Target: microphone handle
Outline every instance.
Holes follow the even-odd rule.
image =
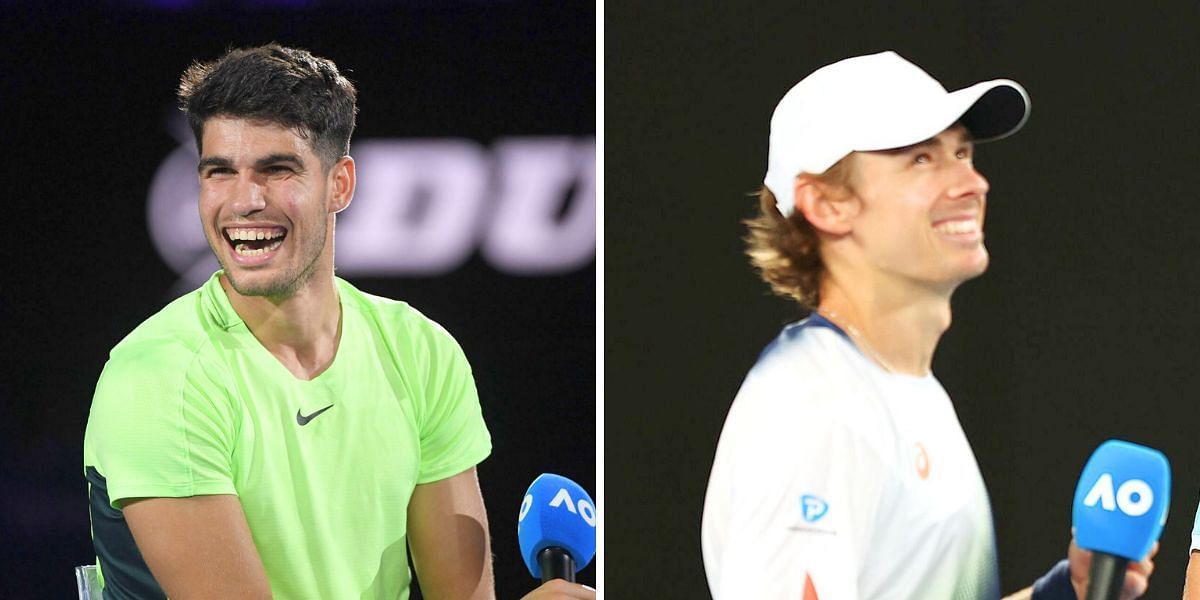
[[[555,546],[545,548],[539,552],[537,557],[541,572],[541,582],[545,583],[553,579],[563,579],[570,583],[575,583],[576,562],[565,549]]]
[[[1118,599],[1123,586],[1125,573],[1129,562],[1127,558],[1099,551],[1094,551],[1089,572],[1089,579],[1086,600],[1114,600]]]

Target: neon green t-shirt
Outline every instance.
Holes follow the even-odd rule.
[[[115,597],[142,597],[154,583],[137,552],[118,509],[126,498],[237,494],[276,598],[407,598],[411,575],[407,564],[406,509],[415,485],[451,477],[481,462],[492,450],[470,368],[458,344],[444,329],[404,303],[367,295],[343,280],[335,280],[342,310],[342,332],[336,356],[329,368],[311,381],[298,380],[259,343],[231,306],[216,273],[203,287],[174,301],[127,336],[112,351],[98,383],[85,435],[84,460],[92,503],[93,536],[107,591]]]

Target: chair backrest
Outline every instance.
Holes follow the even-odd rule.
[[[102,600],[102,587],[99,578],[98,570],[96,565],[75,566],[75,572],[78,590],[78,596],[80,600]]]

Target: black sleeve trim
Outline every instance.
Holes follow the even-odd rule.
[[[103,599],[108,600],[166,600],[166,596],[152,575],[135,543],[122,512],[111,506],[105,478],[93,466],[87,466],[84,471],[89,484],[89,496],[93,541],[98,562],[101,566],[104,578]]]

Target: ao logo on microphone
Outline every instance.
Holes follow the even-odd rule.
[[[1083,549],[1130,560],[1140,560],[1146,556],[1160,535],[1165,524],[1170,502],[1170,467],[1165,455],[1155,449],[1122,440],[1107,440],[1096,449],[1088,460],[1079,478],[1072,504],[1072,524],[1078,546]],[[1123,572],[1123,566],[1114,573]]]
[[[1139,479],[1131,479],[1114,488],[1113,476],[1109,473],[1103,473],[1089,491],[1083,502],[1084,506],[1093,507],[1099,504],[1102,509],[1108,511],[1119,510],[1130,517],[1138,517],[1144,515],[1153,507],[1154,497],[1152,489],[1148,483]]]
[[[566,488],[560,488],[548,505],[553,508],[557,508],[579,515],[591,528],[596,526],[595,507],[585,498],[581,498],[575,503]],[[525,494],[520,510],[518,522],[522,522],[532,506],[533,500],[533,494]]]

